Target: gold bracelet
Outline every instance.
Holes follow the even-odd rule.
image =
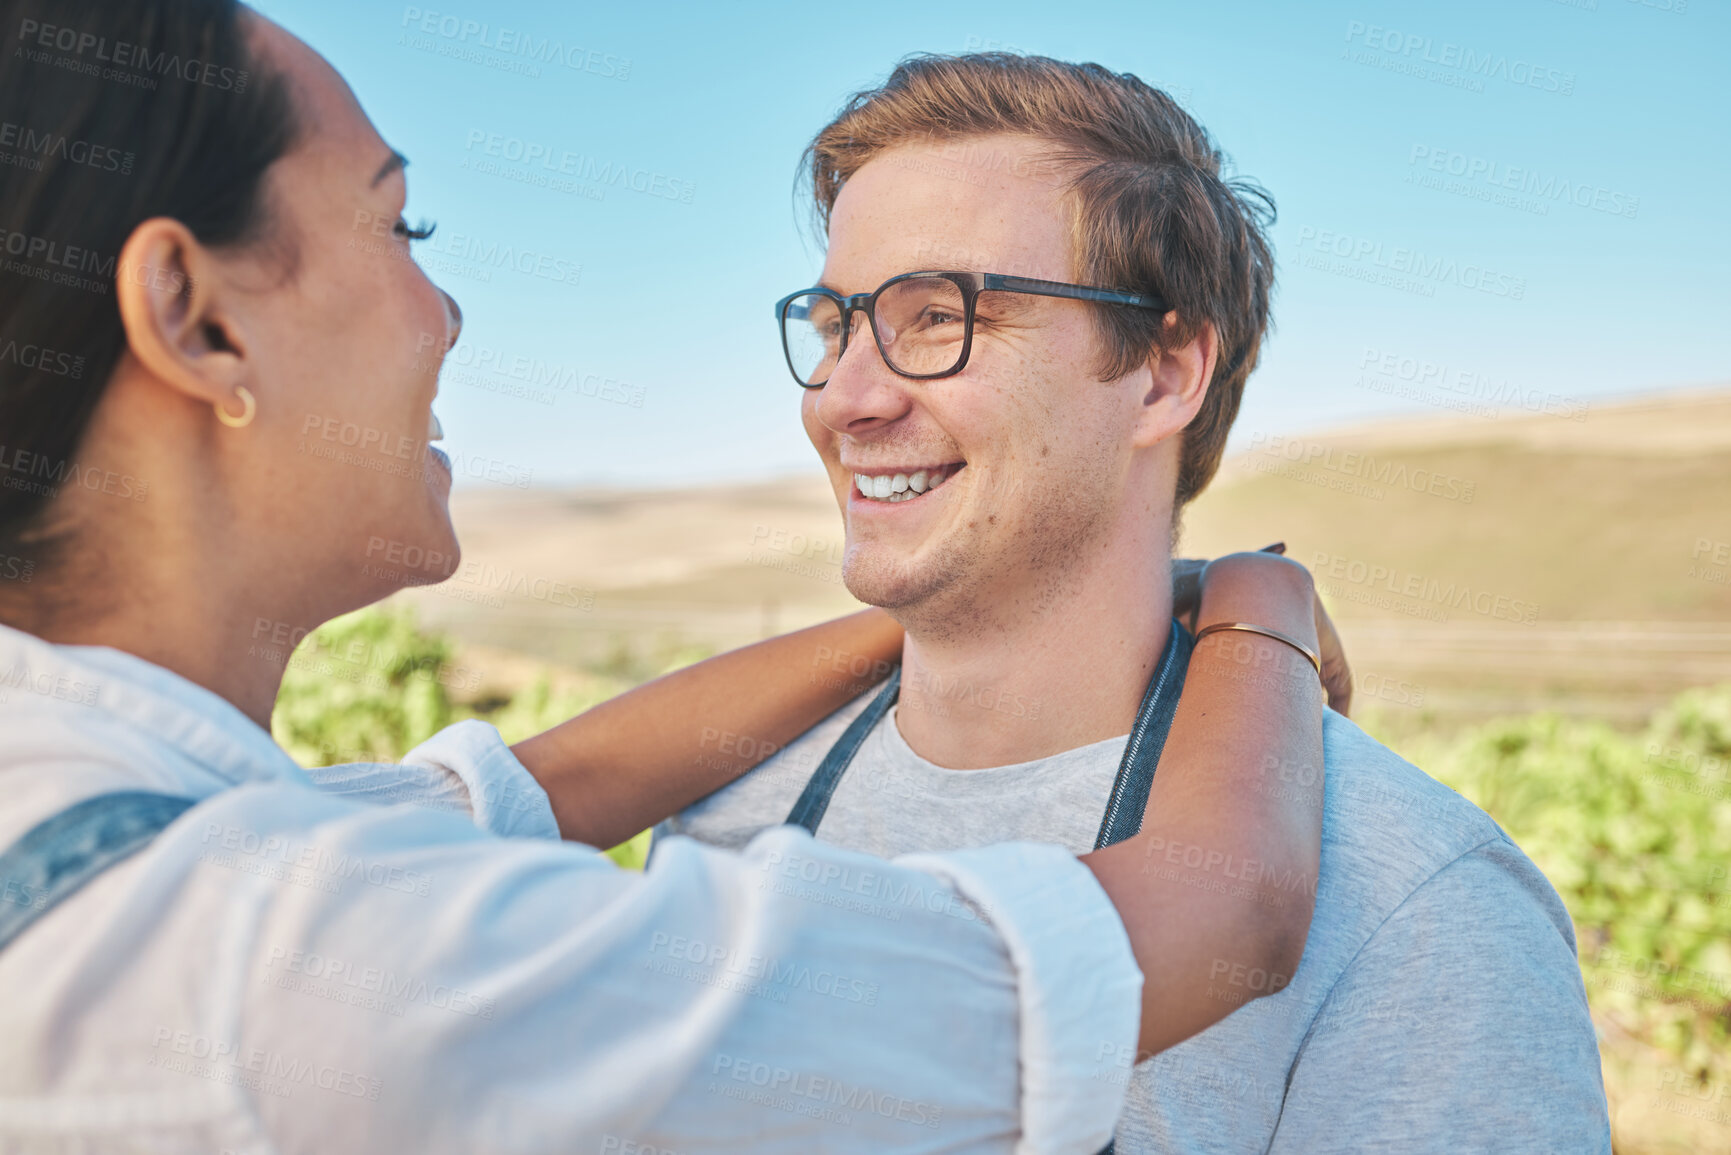
[[[1236,630],[1254,633],[1265,636],[1286,644],[1299,651],[1313,665],[1320,680],[1323,666],[1317,653],[1299,641],[1285,634],[1270,628],[1248,623],[1236,622],[1223,622],[1209,625],[1199,630],[1195,636],[1195,641],[1199,642],[1205,637],[1217,631]]]

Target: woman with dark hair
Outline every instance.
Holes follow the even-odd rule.
[[[12,39],[0,85],[0,1148],[158,1151],[1094,1150],[1108,1138],[1122,1093],[1118,1058],[1171,1044],[1234,1006],[1208,996],[1207,975],[1221,961],[1290,975],[1310,920],[1307,901],[1272,911],[1146,871],[1146,834],[1079,861],[1053,847],[1013,846],[884,863],[833,849],[790,828],[764,835],[742,856],[672,839],[645,875],[620,872],[589,847],[613,844],[750,768],[694,758],[705,726],[746,732],[761,750],[786,742],[862,688],[813,685],[806,676],[818,646],[891,660],[900,631],[876,611],[724,656],[643,687],[514,748],[474,721],[452,727],[393,765],[301,770],[268,736],[290,640],[415,581],[413,561],[381,583],[376,557],[435,559],[419,577],[448,574],[458,554],[433,406],[441,357],[462,321],[456,305],[408,257],[405,163],[378,135],[337,73],[299,40],[230,0],[3,0],[3,32]],[[1315,872],[1321,776],[1296,794],[1257,787],[1264,759],[1319,767],[1321,690],[1288,678],[1276,686],[1233,676],[1232,647],[1199,648],[1166,750],[1169,776],[1183,775],[1187,798],[1160,821],[1211,852],[1260,858],[1280,870]],[[1202,620],[1258,623],[1314,651],[1313,593],[1303,568],[1270,556],[1235,555],[1212,565],[1200,601]]]

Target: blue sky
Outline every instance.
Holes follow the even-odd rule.
[[[445,376],[438,408],[456,456],[507,464],[494,477],[638,486],[766,477],[815,469],[769,315],[774,299],[813,280],[822,259],[793,186],[799,152],[851,92],[879,81],[905,53],[1002,48],[1097,62],[1167,88],[1210,130],[1241,173],[1262,182],[1278,203],[1276,329],[1249,387],[1235,437],[1316,429],[1393,414],[1549,412],[1579,418],[1599,398],[1731,380],[1731,231],[1723,213],[1731,183],[1731,15],[1721,0],[1477,0],[1465,3],[1335,2],[930,3],[878,0],[863,8],[767,3],[558,4],[544,0],[267,0],[257,6],[323,52],[346,76],[386,138],[411,157],[409,216],[440,223],[421,260],[466,310],[464,345]],[[592,180],[606,164],[642,173],[643,192]],[[535,148],[564,162],[567,175],[505,158]],[[564,382],[556,391],[522,379],[539,372]],[[530,272],[496,264],[507,251]]]

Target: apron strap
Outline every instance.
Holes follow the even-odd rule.
[[[1140,828],[1154,773],[1176,711],[1194,641],[1188,631],[1174,619],[1165,648],[1148,683],[1111,791],[1096,841],[1096,850],[1134,835]],[[898,667],[869,706],[856,717],[815,770],[785,821],[815,834],[839,781],[871,731],[878,725],[898,698],[901,672]]]
[[[1144,694],[1096,839],[1095,849],[1101,849],[1135,835],[1141,827],[1155,771],[1175,715],[1195,640],[1180,622],[1174,619],[1168,643]],[[1099,1155],[1115,1155],[1115,1138],[1102,1149]]]
[[[1177,709],[1195,640],[1180,622],[1173,620],[1166,645],[1147,685],[1115,779],[1096,840],[1096,850],[1135,835],[1140,830],[1154,774]],[[841,777],[867,737],[895,703],[899,690],[901,671],[899,666],[871,704],[851,723],[814,772],[785,821],[815,834]],[[1098,1155],[1115,1155],[1115,1140],[1107,1144]]]
[[[898,698],[902,670],[898,666],[892,673],[879,694],[847,728],[819,765],[786,819],[787,823],[801,826],[814,836],[821,821],[840,778],[869,734],[874,729]]]
[[[54,907],[108,868],[142,849],[177,818],[197,803],[193,799],[150,792],[126,791],[98,795],[79,802],[36,825],[0,856],[0,886],[4,886],[4,901],[0,901],[0,949],[4,947]]]
[[[1117,771],[1094,844],[1096,851],[1122,841],[1142,829],[1142,810],[1148,809],[1148,792],[1155,783],[1155,774],[1184,690],[1184,676],[1196,641],[1175,617],[1167,641],[1144,692]],[[902,686],[902,668],[898,667],[870,705],[850,724],[818,765],[788,815],[788,821],[815,835],[843,774],[869,735],[893,706]],[[1113,1155],[1117,1146],[1114,1138],[1098,1155]]]
[[[1174,619],[1166,646],[1148,683],[1133,726],[1103,816],[1095,844],[1096,851],[1135,835],[1140,829],[1155,772],[1177,710],[1194,641],[1183,625]]]

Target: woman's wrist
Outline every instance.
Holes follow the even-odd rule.
[[[1313,651],[1317,648],[1314,583],[1308,571],[1301,565],[1274,553],[1236,553],[1212,560],[1203,573],[1197,630],[1219,623],[1241,622],[1266,627],[1298,640]]]

